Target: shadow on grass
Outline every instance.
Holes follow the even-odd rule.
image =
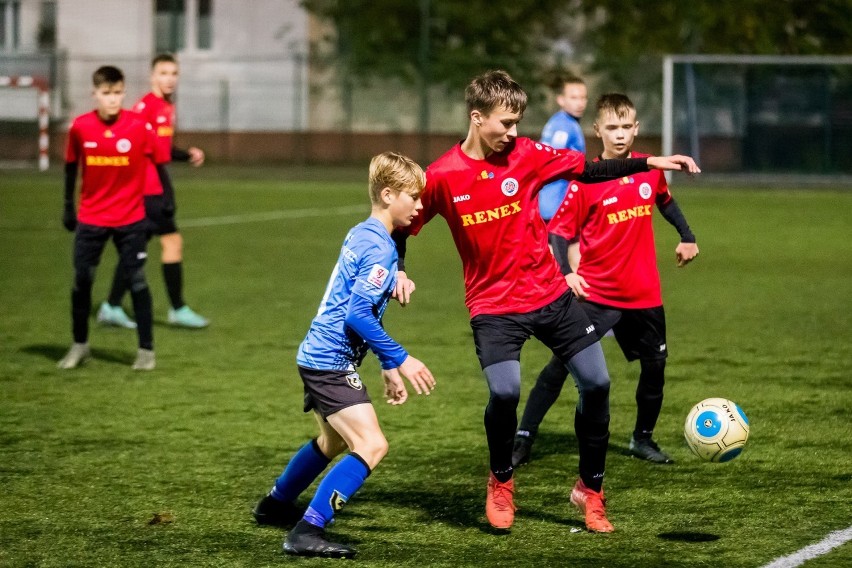
[[[676,531],[672,532],[661,533],[657,535],[657,537],[665,540],[685,542],[709,542],[719,540],[719,536],[714,534],[689,531]]]
[[[68,345],[48,344],[26,345],[20,349],[21,352],[41,357],[57,363],[64,356],[68,349]],[[123,351],[93,348],[91,352],[92,359],[124,365],[131,365],[135,356],[135,350],[131,351]]]

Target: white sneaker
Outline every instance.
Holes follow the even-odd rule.
[[[62,369],[70,369],[77,368],[82,363],[90,358],[90,348],[88,343],[73,343],[66,355],[57,363],[57,368]]]
[[[156,366],[155,355],[153,350],[138,348],[137,356],[132,366],[132,370],[138,370],[147,371],[154,370]]]

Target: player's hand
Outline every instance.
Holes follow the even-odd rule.
[[[698,256],[699,250],[696,243],[686,243],[680,242],[676,248],[676,258],[678,267],[684,267]]]
[[[201,166],[204,163],[205,157],[204,151],[196,147],[190,147],[187,151],[189,155],[189,163],[194,166],[197,167]]]
[[[565,279],[567,284],[577,298],[582,299],[588,298],[589,294],[585,291],[589,286],[583,277],[574,272],[565,275]]]
[[[63,225],[68,231],[72,232],[76,229],[77,223],[77,218],[76,213],[73,204],[69,206],[67,204],[64,209],[62,220]]]
[[[647,161],[649,167],[654,169],[665,170],[683,171],[690,174],[702,173],[700,169],[691,157],[682,155],[674,155],[672,156],[657,156],[649,157]]]
[[[397,271],[397,282],[392,294],[392,297],[397,299],[403,308],[410,303],[411,295],[416,289],[415,283],[409,279],[404,271]]]
[[[165,218],[173,218],[176,212],[176,202],[172,199],[164,199],[161,210]]]
[[[436,383],[431,371],[419,360],[409,355],[398,369],[400,373],[406,377],[414,389],[418,394],[430,394],[434,388]]]
[[[403,404],[408,399],[408,394],[403,381],[399,373],[398,369],[382,370],[382,377],[384,381],[384,395],[388,404],[395,405]]]

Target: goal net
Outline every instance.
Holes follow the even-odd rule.
[[[663,65],[663,106],[662,141],[664,154],[683,153],[696,157],[705,171],[722,173],[791,174],[852,174],[852,77],[852,56],[749,56],[671,55],[665,57]]]

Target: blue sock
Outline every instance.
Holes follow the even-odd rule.
[[[283,502],[293,502],[325,469],[331,461],[320,450],[315,438],[302,447],[291,459],[283,472],[276,481],[270,493],[273,498]]]
[[[370,473],[370,469],[361,457],[354,453],[350,453],[331,469],[321,482],[303,518],[310,524],[323,528],[331,521],[333,517],[363,484]]]

